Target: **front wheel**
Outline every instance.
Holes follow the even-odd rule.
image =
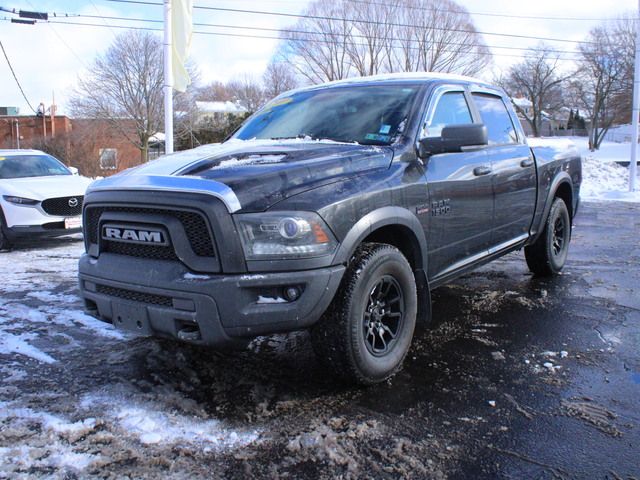
[[[5,225],[3,215],[1,210],[0,212],[0,251],[3,250],[7,250],[11,248],[11,243],[6,236],[5,232],[4,231]]]
[[[571,235],[571,221],[567,206],[562,198],[556,198],[553,202],[542,233],[532,245],[525,247],[525,256],[529,269],[535,274],[543,276],[550,276],[556,274],[562,270],[566,261]]]
[[[385,244],[367,243],[359,247],[346,271],[340,287],[330,307],[311,331],[314,350],[321,360],[343,379],[365,385],[370,385],[384,381],[399,370],[410,346],[416,322],[417,302],[416,284],[413,272],[407,260],[397,248]]]

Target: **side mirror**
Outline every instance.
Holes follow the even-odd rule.
[[[436,154],[461,152],[463,147],[488,145],[488,138],[487,129],[484,124],[461,124],[455,125],[445,126],[442,130],[440,137],[430,137],[424,138],[419,141],[418,155],[422,160]]]
[[[79,173],[79,172],[78,168],[72,166],[68,166],[70,167],[67,167],[70,172],[74,175],[78,175]]]

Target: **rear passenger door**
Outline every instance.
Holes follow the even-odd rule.
[[[490,158],[492,166],[492,178],[494,194],[494,210],[493,233],[491,240],[491,248],[497,250],[505,248],[526,238],[532,221],[536,200],[536,170],[533,156],[519,128],[516,128],[502,97],[496,94],[483,91],[473,91],[472,96],[482,121],[487,126],[489,146],[485,149]]]
[[[483,148],[479,148],[457,153],[448,153],[434,155],[427,159],[425,173],[428,187],[430,204],[428,226],[427,230],[429,278],[443,277],[485,255],[490,244],[493,215],[493,199],[490,162]],[[440,86],[432,93],[427,110],[421,138],[440,136],[443,126],[473,123],[469,97],[463,86]]]

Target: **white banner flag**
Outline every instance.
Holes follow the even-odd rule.
[[[172,0],[172,6],[171,10],[172,18],[172,63],[173,85],[175,91],[184,92],[191,81],[185,65],[189,50],[191,45],[193,25],[192,20],[193,0]]]

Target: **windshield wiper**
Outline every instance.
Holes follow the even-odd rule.
[[[285,140],[298,139],[302,139],[309,138],[314,140],[318,139],[313,136],[309,134],[302,133],[294,136],[292,136],[270,137],[270,140]]]
[[[342,143],[358,143],[353,140],[342,139],[338,139],[327,137],[313,136],[315,135],[301,133],[295,136],[271,137],[270,140],[280,140],[303,139],[308,139],[316,141],[320,141],[325,140]]]

